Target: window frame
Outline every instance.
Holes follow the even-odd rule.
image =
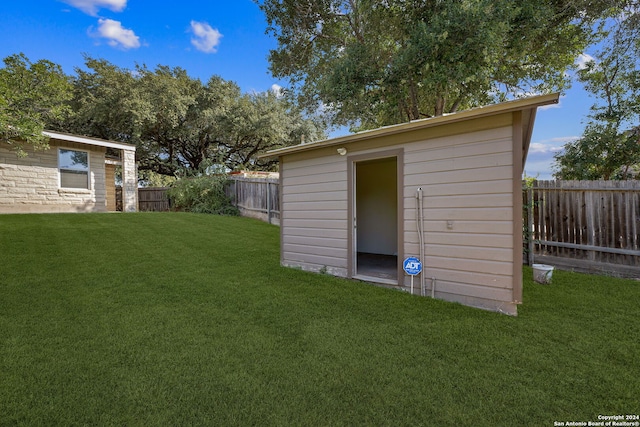
[[[62,147],[58,147],[58,154],[57,158],[58,168],[59,188],[68,191],[84,191],[91,190],[91,182],[90,178],[91,172],[91,152],[87,150],[72,148]],[[61,155],[63,150],[70,152],[79,152],[86,153],[87,157],[87,165],[86,170],[80,170],[75,169],[63,168],[61,162]],[[71,187],[63,186],[62,177],[64,171],[70,171],[74,173],[79,172],[86,173],[86,186],[82,187]]]

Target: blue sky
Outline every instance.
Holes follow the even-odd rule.
[[[234,81],[246,92],[270,90],[274,85],[284,86],[286,82],[275,79],[269,74],[267,57],[269,50],[276,47],[276,40],[265,34],[266,20],[257,5],[250,0],[167,1],[131,0],[4,0],[0,6],[0,58],[22,52],[32,61],[47,59],[61,65],[67,74],[73,74],[75,67],[82,67],[84,63],[83,54],[105,59],[123,68],[133,68],[136,63],[153,68],[158,64],[185,68],[190,76],[206,81],[212,74]],[[583,122],[593,101],[578,83],[574,83],[573,87],[562,96],[559,105],[539,109],[530,151],[525,170],[528,175],[550,180],[553,155],[568,141],[582,134]],[[343,134],[345,130],[337,130],[332,136]]]

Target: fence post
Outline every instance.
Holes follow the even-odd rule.
[[[596,246],[595,237],[595,226],[594,213],[595,209],[594,196],[594,192],[592,188],[591,191],[586,192],[586,218],[588,235],[587,236],[587,244],[590,246]],[[591,261],[595,261],[595,251],[588,251],[588,259]]]
[[[533,213],[534,209],[533,208],[534,199],[533,194],[533,188],[528,186],[527,191],[527,234],[528,256],[528,265],[532,266],[534,262],[534,253],[533,230],[533,222],[534,224]]]
[[[266,191],[267,205],[267,209],[268,223],[271,224],[271,207],[270,182],[267,180],[265,180],[266,184]]]
[[[238,199],[239,201],[238,192],[238,184],[239,180],[238,179],[234,179],[234,192],[235,196],[234,201],[236,207],[238,207]]]

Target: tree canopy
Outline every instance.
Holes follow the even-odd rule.
[[[603,32],[604,38],[601,48],[592,60],[578,74],[579,79],[597,101],[592,107],[583,135],[577,140],[566,144],[563,151],[555,156],[555,176],[559,179],[624,179],[637,175],[640,162],[640,15],[637,4],[631,3],[606,23],[607,27]]]
[[[24,54],[16,54],[4,58],[4,68],[0,68],[0,141],[12,145],[18,154],[22,156],[27,155],[23,148],[25,143],[29,144],[36,148],[48,148],[48,138],[41,133],[44,129],[62,121],[67,117],[70,111],[68,103],[71,97],[71,85],[69,77],[64,74],[60,66],[46,60],[42,60],[32,63]]]
[[[137,161],[143,178],[151,173],[172,177],[197,174],[215,165],[219,170],[267,169],[276,167],[273,160],[258,161],[255,155],[262,151],[299,143],[303,138],[309,141],[324,138],[324,122],[305,114],[285,97],[273,92],[243,94],[236,83],[214,75],[205,83],[189,76],[185,69],[158,65],[154,70],[139,64],[132,70],[121,68],[103,59],[85,57],[85,68],[75,68],[75,76],[65,76],[60,66],[45,59],[32,63],[22,53],[4,58],[5,67],[0,69],[0,137],[3,142],[13,145],[19,155],[27,155],[22,146],[29,144],[39,148],[47,148],[47,138],[41,133],[45,128],[133,144],[137,145]]]
[[[309,140],[321,139],[325,134],[321,123],[306,116],[288,100],[272,92],[243,94],[237,84],[213,75],[205,84],[187,74],[186,70],[159,65],[154,70],[140,64],[133,70],[122,69],[104,60],[87,57],[85,69],[76,69],[72,107],[75,115],[61,125],[65,131],[136,144],[139,170],[172,176],[196,173],[212,165],[220,165],[229,170],[270,168],[275,166],[272,161],[258,162],[254,155],[261,151],[299,143],[303,136]]]
[[[561,90],[568,84],[566,71],[590,41],[592,17],[597,17],[609,6],[603,2],[548,0],[462,0],[458,1],[408,0],[255,0],[266,15],[269,33],[276,37],[279,46],[270,53],[271,72],[277,77],[289,79],[295,96],[310,110],[319,108],[332,114],[334,123],[369,128],[438,115],[520,95]]]

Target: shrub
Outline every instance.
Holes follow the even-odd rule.
[[[202,176],[194,178],[182,178],[171,185],[167,192],[169,198],[174,209],[199,213],[206,213],[222,215],[239,215],[238,209],[232,205],[232,200],[225,194],[225,188],[228,182],[227,178],[223,176]]]

